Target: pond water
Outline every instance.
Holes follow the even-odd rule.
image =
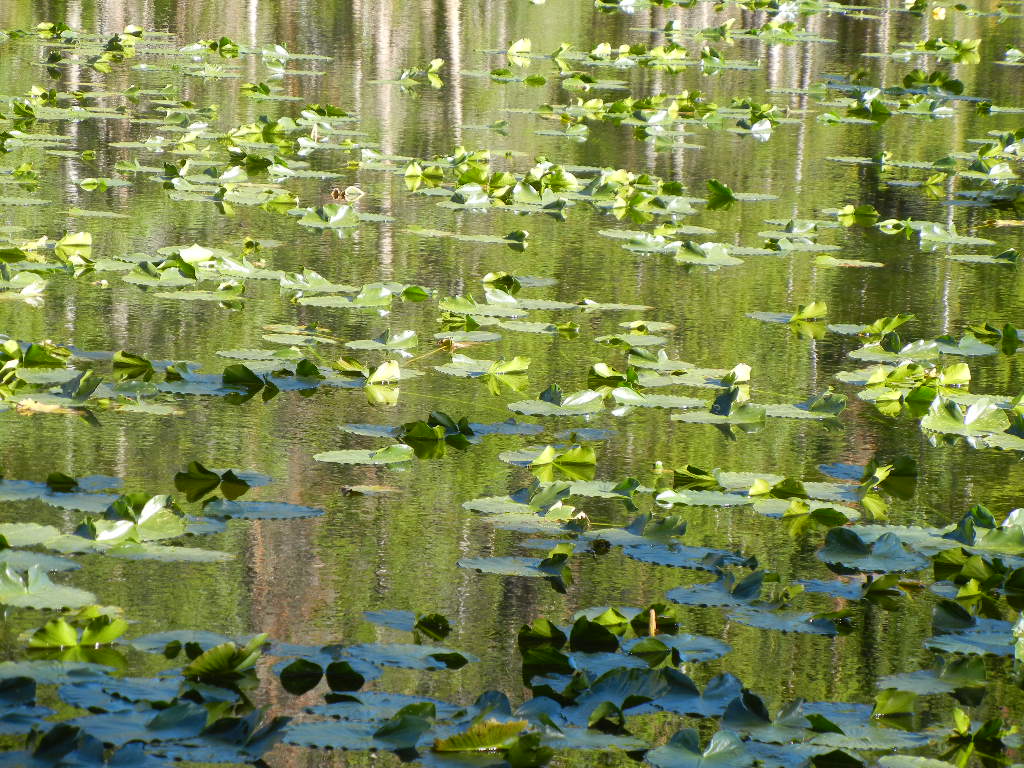
[[[181,512],[206,518],[197,535],[163,537],[139,524],[128,537],[225,553],[214,562],[186,562],[158,548],[67,553],[79,568],[50,576],[123,610],[130,628],[106,654],[27,650],[27,637],[57,613],[8,604],[0,630],[3,659],[111,662],[111,674],[148,677],[183,664],[129,644],[151,633],[200,629],[240,640],[264,632],[273,643],[244,690],[251,704],[294,719],[265,758],[270,765],[370,764],[368,752],[325,753],[302,745],[352,747],[353,733],[296,729],[324,699],[327,683],[295,696],[279,683],[280,659],[313,658],[322,645],[411,643],[413,614],[443,614],[453,629],[442,643],[477,660],[440,671],[372,660],[385,648],[348,656],[372,680],[364,687],[469,705],[485,690],[503,691],[514,709],[542,690],[525,686],[517,632],[541,616],[567,629],[581,610],[602,606],[642,608],[638,627],[672,589],[680,631],[727,643],[731,651],[675,665],[700,685],[730,672],[774,713],[792,700],[866,705],[866,709],[813,705],[854,732],[882,689],[914,687],[885,677],[967,660],[985,667],[984,695],[920,694],[903,741],[890,735],[834,743],[873,764],[881,753],[944,755],[956,705],[978,721],[1024,713],[1013,657],[1014,590],[996,577],[983,598],[960,595],[958,621],[994,621],[986,656],[969,634],[934,634],[958,589],[928,560],[955,543],[1009,571],[1024,564],[1019,524],[963,542],[940,538],[978,503],[1002,519],[1019,504],[1024,473],[1014,397],[1024,389],[1015,324],[1023,322],[1021,210],[1006,202],[1021,192],[1024,77],[1012,51],[1024,42],[1021,3],[785,4],[601,5],[584,0],[365,3],[360,0],[2,1],[0,12],[0,180],[1,331],[12,340],[56,343],[74,354],[2,378],[0,523],[31,523],[123,543],[109,520],[79,529],[122,493],[173,494]],[[840,582],[818,554],[826,539],[847,563],[858,546],[832,531],[836,512],[794,522],[791,496],[894,531],[902,539],[874,571],[905,573],[891,595],[863,599],[857,567]],[[608,735],[611,751],[558,751],[556,763],[625,765],[687,724],[707,739],[721,723],[637,706],[625,727],[646,746]],[[445,441],[406,438],[418,456],[394,464],[320,461],[317,454],[395,445],[398,428],[437,411],[488,426],[515,417],[517,426]],[[121,725],[81,724],[98,738],[154,713],[39,685],[38,700],[63,718],[113,710]],[[687,586],[766,570],[763,600],[702,607]],[[235,506],[185,498],[209,479],[178,477],[192,461],[250,480]],[[577,482],[551,510],[500,499],[537,482]],[[816,750],[769,751],[755,737],[730,764],[798,765]],[[551,417],[534,400],[554,382],[566,393],[594,389],[596,400]],[[639,514],[679,515],[687,530],[633,538],[621,529]],[[148,744],[151,759],[224,757],[183,738]],[[911,313],[893,337],[834,329]],[[918,360],[905,379],[836,374]],[[859,483],[870,461],[915,471],[883,482]],[[433,725],[420,757],[437,766],[459,762],[428,746],[454,727]],[[31,714],[0,737],[11,751],[40,720]],[[641,656],[574,660],[597,675]],[[536,565],[559,540],[576,546],[564,563]],[[576,442],[583,448],[546,465],[527,466],[547,444],[560,455]],[[528,370],[496,374],[489,361],[528,358]],[[104,380],[91,397],[72,380],[88,369]],[[689,466],[728,474],[695,480],[667,470]],[[239,487],[215,478],[208,494],[233,498]],[[789,317],[812,301],[828,307],[803,322]],[[845,614],[785,625],[791,612]],[[51,472],[81,479],[78,486],[42,485]],[[233,699],[216,714],[244,714],[252,705]],[[391,333],[391,346],[346,344]],[[617,100],[662,96],[665,101],[608,107]],[[243,384],[225,387],[220,374],[230,365]],[[795,409],[832,388],[842,397]],[[503,751],[458,764],[499,764]],[[48,39],[39,22],[67,24]],[[869,543],[885,531],[855,527]],[[641,487],[610,492],[629,477]]]

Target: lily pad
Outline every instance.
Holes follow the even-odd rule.
[[[85,590],[53,583],[40,565],[35,564],[25,571],[15,571],[9,565],[0,570],[0,603],[12,607],[46,609],[77,608],[95,602],[95,596]]]
[[[287,519],[317,517],[325,514],[323,509],[281,502],[233,501],[222,499],[216,499],[202,507],[205,514],[217,517],[256,520]]]
[[[412,460],[415,456],[413,448],[407,445],[398,443],[375,451],[371,450],[342,450],[319,453],[313,456],[314,460],[324,462],[344,464],[377,465],[395,464]]]
[[[866,542],[851,528],[837,527],[829,530],[825,540],[825,546],[817,552],[817,558],[832,566],[839,566],[842,572],[867,572],[882,573],[919,571],[930,564],[928,558],[906,548],[898,536],[891,533],[885,533],[870,544]]]

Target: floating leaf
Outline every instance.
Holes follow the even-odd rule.
[[[285,519],[316,517],[325,514],[323,509],[281,502],[233,501],[222,499],[214,499],[203,506],[203,513],[216,517],[256,520]]]
[[[507,748],[529,724],[524,720],[518,720],[502,722],[491,719],[476,722],[463,732],[434,741],[433,749],[438,752],[484,752]]]
[[[14,570],[7,565],[0,573],[0,603],[13,607],[44,609],[76,608],[95,602],[94,596],[85,590],[54,584],[37,564],[23,572]]]
[[[829,530],[825,540],[825,546],[817,552],[817,557],[831,566],[840,566],[840,572],[870,572],[881,573],[918,571],[930,565],[928,558],[907,549],[898,537],[891,533],[885,533],[870,544],[866,542],[853,530],[843,527],[837,527]]]
[[[645,761],[658,768],[743,768],[754,765],[757,759],[753,754],[749,753],[738,736],[727,731],[719,731],[714,734],[706,748],[700,748],[698,731],[691,729],[686,729],[676,733],[666,744],[649,751],[645,757]]]
[[[397,443],[375,451],[367,450],[342,450],[319,453],[312,457],[317,461],[344,464],[393,464],[408,461],[415,457],[414,451],[411,446],[401,443]]]

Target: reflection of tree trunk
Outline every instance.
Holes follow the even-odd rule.
[[[275,639],[298,642],[297,630],[308,627],[317,607],[330,603],[334,596],[329,587],[321,583],[320,570],[324,564],[318,556],[315,540],[321,518],[282,522],[252,523],[248,534],[250,571],[251,624],[255,630],[267,632]],[[300,489],[308,486],[297,451],[290,456],[288,478],[290,487],[287,502],[297,504],[308,504]]]
[[[250,582],[248,595],[251,628],[255,631],[268,633],[274,640],[315,644],[317,640],[309,637],[309,626],[317,608],[333,601],[333,596],[320,582],[320,574],[323,563],[315,554],[316,550],[314,540],[318,525],[315,519],[285,523],[252,523],[248,536],[247,554],[250,566]],[[292,714],[303,707],[321,703],[324,691],[322,685],[298,698],[288,693],[280,686],[271,668],[277,661],[268,658],[261,663],[259,673],[262,679],[270,682],[261,688],[261,705],[268,708],[267,717],[279,714]],[[302,765],[298,754],[292,750],[287,765]],[[300,503],[297,492],[288,501]]]
[[[317,637],[310,630],[318,609],[333,602],[335,596],[329,585],[320,581],[324,564],[317,554],[316,537],[321,525],[320,519],[251,523],[247,533],[246,555],[249,563],[249,623],[253,631],[268,633],[274,640],[315,645],[326,642],[331,638]],[[266,659],[260,665],[260,677],[269,682],[262,687],[260,704],[268,708],[267,717],[283,714],[292,714],[304,707],[320,703],[325,689],[323,684],[299,697],[287,693],[280,685],[271,669],[276,660]],[[311,486],[305,477],[298,454],[291,454],[287,476],[291,482],[287,501],[297,504],[308,503],[300,489]],[[308,754],[294,749],[277,749],[273,765],[299,766],[309,764]]]
[[[100,4],[101,12],[100,10],[101,31],[105,34],[112,34],[121,31],[129,22],[126,17],[126,10],[124,0],[101,0]]]
[[[462,41],[462,27],[461,0],[444,0],[446,40],[446,56],[447,60],[444,74],[451,96],[449,103],[450,114],[449,123],[454,132],[454,143],[462,144],[463,102],[463,84],[461,72],[462,62],[461,51]]]

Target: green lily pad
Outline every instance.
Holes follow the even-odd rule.
[[[204,514],[219,517],[254,520],[288,519],[316,517],[325,514],[323,509],[281,502],[237,501],[232,501],[224,499],[215,499],[203,507]]]
[[[714,734],[706,748],[701,748],[697,731],[693,729],[686,729],[676,733],[666,744],[649,751],[644,760],[657,768],[747,768],[758,762],[758,758],[747,749],[737,734],[726,731],[719,731]]]
[[[747,608],[730,611],[731,618],[741,623],[752,627],[789,633],[807,634],[829,636],[835,636],[840,633],[835,622],[827,618],[820,618],[811,613],[789,612],[777,612]]]
[[[395,464],[412,460],[415,456],[413,448],[400,442],[375,451],[367,450],[342,450],[319,453],[313,456],[314,460],[324,462],[344,464],[380,465]]]
[[[825,540],[825,546],[816,553],[818,559],[832,566],[840,566],[842,572],[861,572],[870,573],[913,572],[927,568],[930,562],[928,558],[906,548],[898,536],[892,533],[885,533],[871,543],[866,542],[852,529],[844,527],[836,527],[829,530]]]
[[[33,565],[26,571],[16,571],[8,566],[0,570],[0,604],[12,607],[46,609],[77,608],[95,601],[95,596],[85,590],[53,583],[39,565]]]

